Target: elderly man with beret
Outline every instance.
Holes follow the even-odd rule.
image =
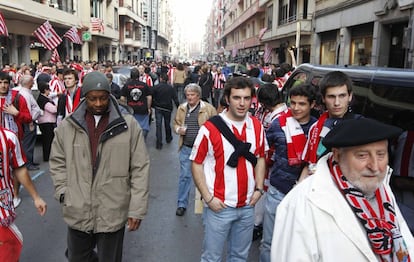
[[[278,207],[271,251],[271,259],[278,262],[289,261],[411,261],[414,257],[414,239],[398,207],[394,196],[388,184],[392,170],[388,165],[388,140],[399,135],[402,130],[393,126],[386,125],[375,120],[360,118],[342,122],[329,132],[323,141],[324,147],[331,149],[331,153],[319,159],[314,175],[306,179],[290,191]]]
[[[61,202],[63,217],[68,226],[68,234],[67,238],[68,250],[67,254],[69,261],[95,261],[93,257],[97,256],[98,261],[122,261],[122,253],[124,233],[126,224],[129,231],[137,230],[147,211],[149,170],[149,160],[142,130],[132,115],[123,115],[114,97],[110,95],[111,90],[109,83],[104,74],[96,71],[86,75],[83,82],[82,93],[84,98],[74,112],[65,118],[56,130],[52,146],[49,164],[51,174],[55,188],[55,198]],[[97,254],[93,251],[96,246]]]

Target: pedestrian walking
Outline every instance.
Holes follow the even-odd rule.
[[[11,90],[10,86],[12,78],[10,77],[8,73],[1,71],[0,74],[0,107],[1,115],[0,119],[1,127],[8,129],[15,133],[18,137],[21,142],[24,136],[24,132],[23,125],[33,122],[26,100],[17,90]],[[13,194],[13,199],[14,207],[18,207],[21,203],[21,199],[19,196],[19,192],[20,184],[17,178],[13,177],[14,181]]]
[[[61,204],[63,217],[68,226],[67,244],[69,261],[91,261],[96,256],[99,261],[108,261],[117,262],[122,261],[123,237],[124,239],[125,224],[130,232],[138,229],[147,211],[149,174],[149,159],[146,149],[143,132],[133,117],[128,114],[122,115],[116,100],[110,95],[111,89],[108,81],[103,73],[95,71],[86,75],[83,82],[82,91],[84,98],[74,112],[63,120],[57,128],[53,142],[49,164],[51,176],[55,187],[55,197]],[[96,246],[97,254],[93,251]]]
[[[0,126],[1,177],[0,175],[0,261],[14,262],[18,262],[23,244],[23,237],[21,233],[14,222],[16,217],[16,213],[13,198],[13,177],[15,177],[26,189],[32,198],[35,207],[41,216],[45,215],[47,208],[46,204],[37,192],[26,167],[25,168],[26,159],[21,149],[19,140],[13,132]]]
[[[167,83],[168,79],[168,75],[163,72],[160,76],[160,82],[158,85],[154,86],[152,90],[153,94],[153,107],[155,108],[156,128],[156,149],[162,149],[162,123],[164,120],[164,127],[165,133],[166,143],[170,143],[173,139],[172,135],[171,126],[171,115],[173,108],[173,102],[178,109],[179,103],[176,93],[172,86]]]
[[[201,126],[211,117],[217,114],[215,108],[210,104],[200,100],[202,91],[200,86],[194,83],[193,83],[186,86],[184,90],[186,101],[178,107],[174,121],[174,130],[179,135],[179,139],[178,143],[179,147],[180,173],[178,187],[178,194],[176,216],[182,216],[185,214],[188,204],[189,196],[193,182],[192,181],[191,161],[189,158],[198,132]]]
[[[42,134],[41,138],[42,142],[43,161],[49,161],[51,146],[54,136],[54,129],[56,128],[57,112],[57,107],[54,102],[49,96],[50,92],[51,92],[49,86],[46,82],[39,82],[38,87],[40,94],[37,99],[37,102],[42,112],[37,121],[38,121],[39,127]]]
[[[220,261],[227,242],[227,261],[246,261],[251,246],[254,220],[254,206],[264,192],[264,183],[266,141],[263,127],[256,118],[248,114],[254,92],[253,82],[244,77],[234,77],[227,82],[224,88],[224,95],[227,100],[228,108],[220,114],[208,120],[200,129],[195,141],[191,155],[193,176],[195,183],[205,202],[205,207],[203,211],[204,237],[201,261]]]
[[[307,143],[304,150],[303,158],[308,164],[306,168],[302,172],[300,180],[302,180],[314,172],[318,159],[329,152],[324,146],[322,142],[327,133],[336,125],[342,121],[361,117],[360,115],[351,113],[350,104],[353,95],[352,88],[352,81],[346,74],[340,71],[332,71],[324,76],[319,83],[320,91],[322,95],[322,99],[327,109],[319,118],[317,122],[311,127]]]
[[[341,122],[326,135],[322,143],[326,148],[332,152],[322,157],[317,163],[316,169],[314,174],[300,183],[290,191],[278,206],[271,250],[271,262],[300,261],[410,261],[414,254],[414,239],[401,213],[389,184],[390,175],[392,171],[389,166],[388,147],[390,139],[398,136],[403,130],[366,118],[359,118]]]
[[[309,129],[316,120],[311,114],[311,110],[315,104],[316,93],[313,87],[308,85],[303,85],[290,89],[289,96],[290,103],[288,111],[282,111],[278,117],[272,122],[266,133],[267,140],[272,153],[270,153],[272,164],[269,169],[269,186],[266,194],[264,206],[263,231],[263,238],[260,249],[260,262],[269,262],[274,227],[277,226],[274,222],[276,210],[279,204],[285,196],[295,185],[305,164],[301,159],[302,153],[306,142]],[[272,86],[277,89],[275,85]]]
[[[143,82],[139,80],[140,76],[140,71],[136,68],[131,69],[130,77],[121,90],[121,102],[125,103],[129,106],[134,110],[134,116],[142,128],[144,137],[146,138],[150,129],[149,124],[149,118],[151,113],[152,99],[152,92],[150,88]]]

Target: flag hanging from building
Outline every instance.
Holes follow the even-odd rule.
[[[263,59],[265,63],[270,63],[272,59],[272,47],[271,47],[266,43],[265,45]]]
[[[92,17],[91,20],[91,30],[94,31],[104,32],[104,29],[103,20],[99,18]]]
[[[75,26],[72,27],[62,36],[68,38],[70,41],[76,44],[82,44],[82,41],[79,35],[78,30]]]
[[[267,30],[267,27],[263,28],[260,30],[258,37],[260,41]]]
[[[8,32],[7,26],[6,26],[4,18],[2,13],[0,13],[0,35],[8,36],[9,35]]]
[[[52,55],[50,60],[52,63],[56,63],[61,61],[60,58],[59,54],[56,48],[52,50]]]
[[[62,41],[60,37],[53,28],[49,21],[46,21],[46,22],[36,29],[33,34],[37,37],[48,50],[51,50],[57,47]]]

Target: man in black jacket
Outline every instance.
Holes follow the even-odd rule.
[[[162,146],[162,120],[164,119],[165,134],[166,138],[166,142],[169,143],[172,141],[171,123],[171,115],[173,108],[172,102],[174,102],[177,108],[179,105],[177,95],[174,89],[171,85],[167,84],[168,79],[168,75],[163,72],[160,76],[160,83],[153,88],[153,105],[155,109],[156,127],[156,148],[161,150]]]

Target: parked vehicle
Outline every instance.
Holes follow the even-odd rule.
[[[130,76],[130,74],[132,67],[130,66],[114,66],[113,69],[113,81],[117,84],[122,88]]]
[[[360,114],[366,117],[373,118],[385,123],[398,126],[405,130],[405,131],[398,141],[402,141],[403,145],[393,145],[393,151],[391,155],[390,162],[394,169],[391,184],[401,206],[400,206],[412,231],[414,232],[414,164],[412,160],[414,154],[413,141],[408,139],[409,134],[413,135],[414,129],[414,70],[404,69],[372,67],[340,66],[324,66],[307,64],[303,64],[296,68],[285,84],[282,92],[287,101],[289,90],[294,86],[303,83],[311,84],[319,90],[319,82],[322,77],[329,72],[336,70],[346,73],[351,79],[353,83],[353,100],[351,104],[353,112]],[[408,167],[408,172],[402,172],[403,166]],[[401,161],[405,161],[403,165]]]

